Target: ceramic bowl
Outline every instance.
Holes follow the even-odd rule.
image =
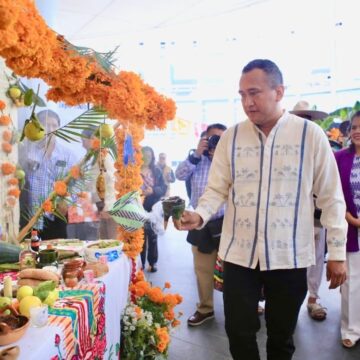
[[[30,323],[28,317],[21,315],[4,315],[0,317],[0,346],[8,345],[17,341],[24,335]],[[14,327],[9,325],[11,322],[15,322]]]
[[[122,242],[118,241],[118,245],[109,247],[100,248],[97,246],[106,244],[106,243],[110,244],[116,242],[116,240],[101,240],[99,241],[93,241],[87,245],[84,252],[86,260],[90,262],[95,262],[99,260],[100,256],[105,255],[107,256],[107,262],[111,262],[119,258],[122,252],[123,244]]]

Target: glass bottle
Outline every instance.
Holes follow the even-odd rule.
[[[31,248],[34,252],[38,253],[39,251],[40,245],[40,241],[41,241],[39,237],[38,238],[38,234],[37,230],[32,230],[31,233]]]
[[[20,252],[19,256],[19,260],[20,270],[26,269],[29,268],[35,268],[36,266],[36,259],[37,255],[31,248],[31,239],[25,239],[26,245],[25,249]]]

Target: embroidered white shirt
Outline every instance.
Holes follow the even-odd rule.
[[[321,223],[328,230],[327,237],[329,260],[345,260],[345,247],[347,228],[345,217],[346,209],[336,162],[327,138],[323,131],[317,124],[285,112],[267,137],[249,120],[240,123],[224,132],[217,146],[210,171],[207,187],[195,211],[207,222],[211,216],[225,201],[226,207],[219,252],[219,256],[226,261],[254,269],[258,262],[261,270],[303,268],[315,264],[314,235],[314,211],[313,194],[317,195],[317,206],[322,209]]]

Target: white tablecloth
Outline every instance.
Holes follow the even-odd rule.
[[[111,271],[104,276],[98,279],[105,283],[106,289],[105,296],[106,332],[107,348],[103,359],[117,359],[116,352],[116,345],[120,343],[120,336],[121,332],[120,323],[121,314],[128,300],[128,288],[130,279],[131,267],[131,262],[127,256],[123,254],[120,258],[108,264]],[[57,326],[50,325],[42,328],[37,328],[29,327],[25,335],[17,342],[4,347],[0,347],[0,351],[7,347],[18,345],[20,348],[20,355],[19,360],[28,360],[32,359],[41,360],[45,360],[49,359],[58,354],[54,345],[55,335],[59,333],[62,345],[64,336],[62,329]],[[61,354],[66,353],[60,344]]]

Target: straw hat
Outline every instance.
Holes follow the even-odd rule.
[[[314,120],[323,119],[329,116],[326,112],[315,110],[311,108],[309,103],[303,100],[298,102],[290,113],[303,117],[309,118],[309,120]]]

